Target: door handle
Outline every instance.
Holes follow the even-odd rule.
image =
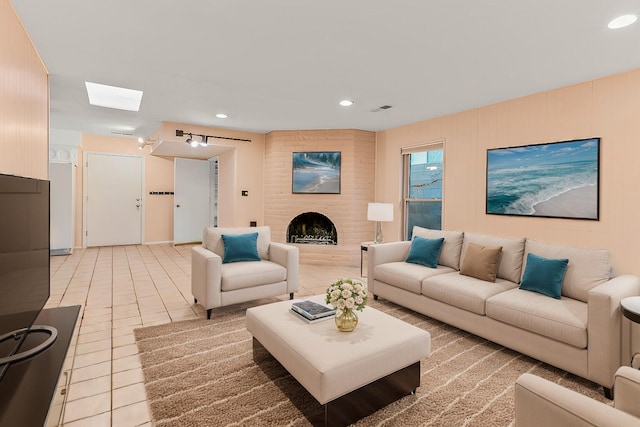
[[[177,204],[176,207],[179,208],[182,206],[179,204]]]
[[[140,204],[136,204],[136,206],[138,209],[141,205]]]

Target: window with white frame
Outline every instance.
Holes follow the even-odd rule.
[[[442,218],[444,151],[444,142],[440,141],[434,143],[402,148],[404,184],[404,220],[405,238],[410,241],[413,226],[419,226],[432,229],[442,229]]]

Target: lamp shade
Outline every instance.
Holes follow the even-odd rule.
[[[370,221],[393,221],[393,203],[368,203],[368,207],[367,218]]]

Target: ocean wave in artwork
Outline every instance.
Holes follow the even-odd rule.
[[[591,187],[596,188],[598,179],[597,161],[581,161],[546,165],[497,169],[489,172],[487,184],[487,213],[494,213],[528,215],[533,215],[537,213],[536,206],[561,196],[570,194],[571,190]],[[597,203],[597,198],[593,198],[593,204]]]

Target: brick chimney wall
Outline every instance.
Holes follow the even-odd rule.
[[[336,226],[338,237],[338,245],[334,246],[299,244],[301,262],[309,264],[330,265],[360,265],[360,242],[373,240],[375,224],[367,220],[367,203],[374,201],[375,132],[348,129],[343,130],[277,131],[266,134],[264,180],[265,211],[264,215],[265,225],[271,226],[273,242],[286,242],[286,232],[290,221],[300,214],[307,212],[318,212],[328,217]],[[341,194],[292,194],[292,153],[306,151],[341,151]]]

